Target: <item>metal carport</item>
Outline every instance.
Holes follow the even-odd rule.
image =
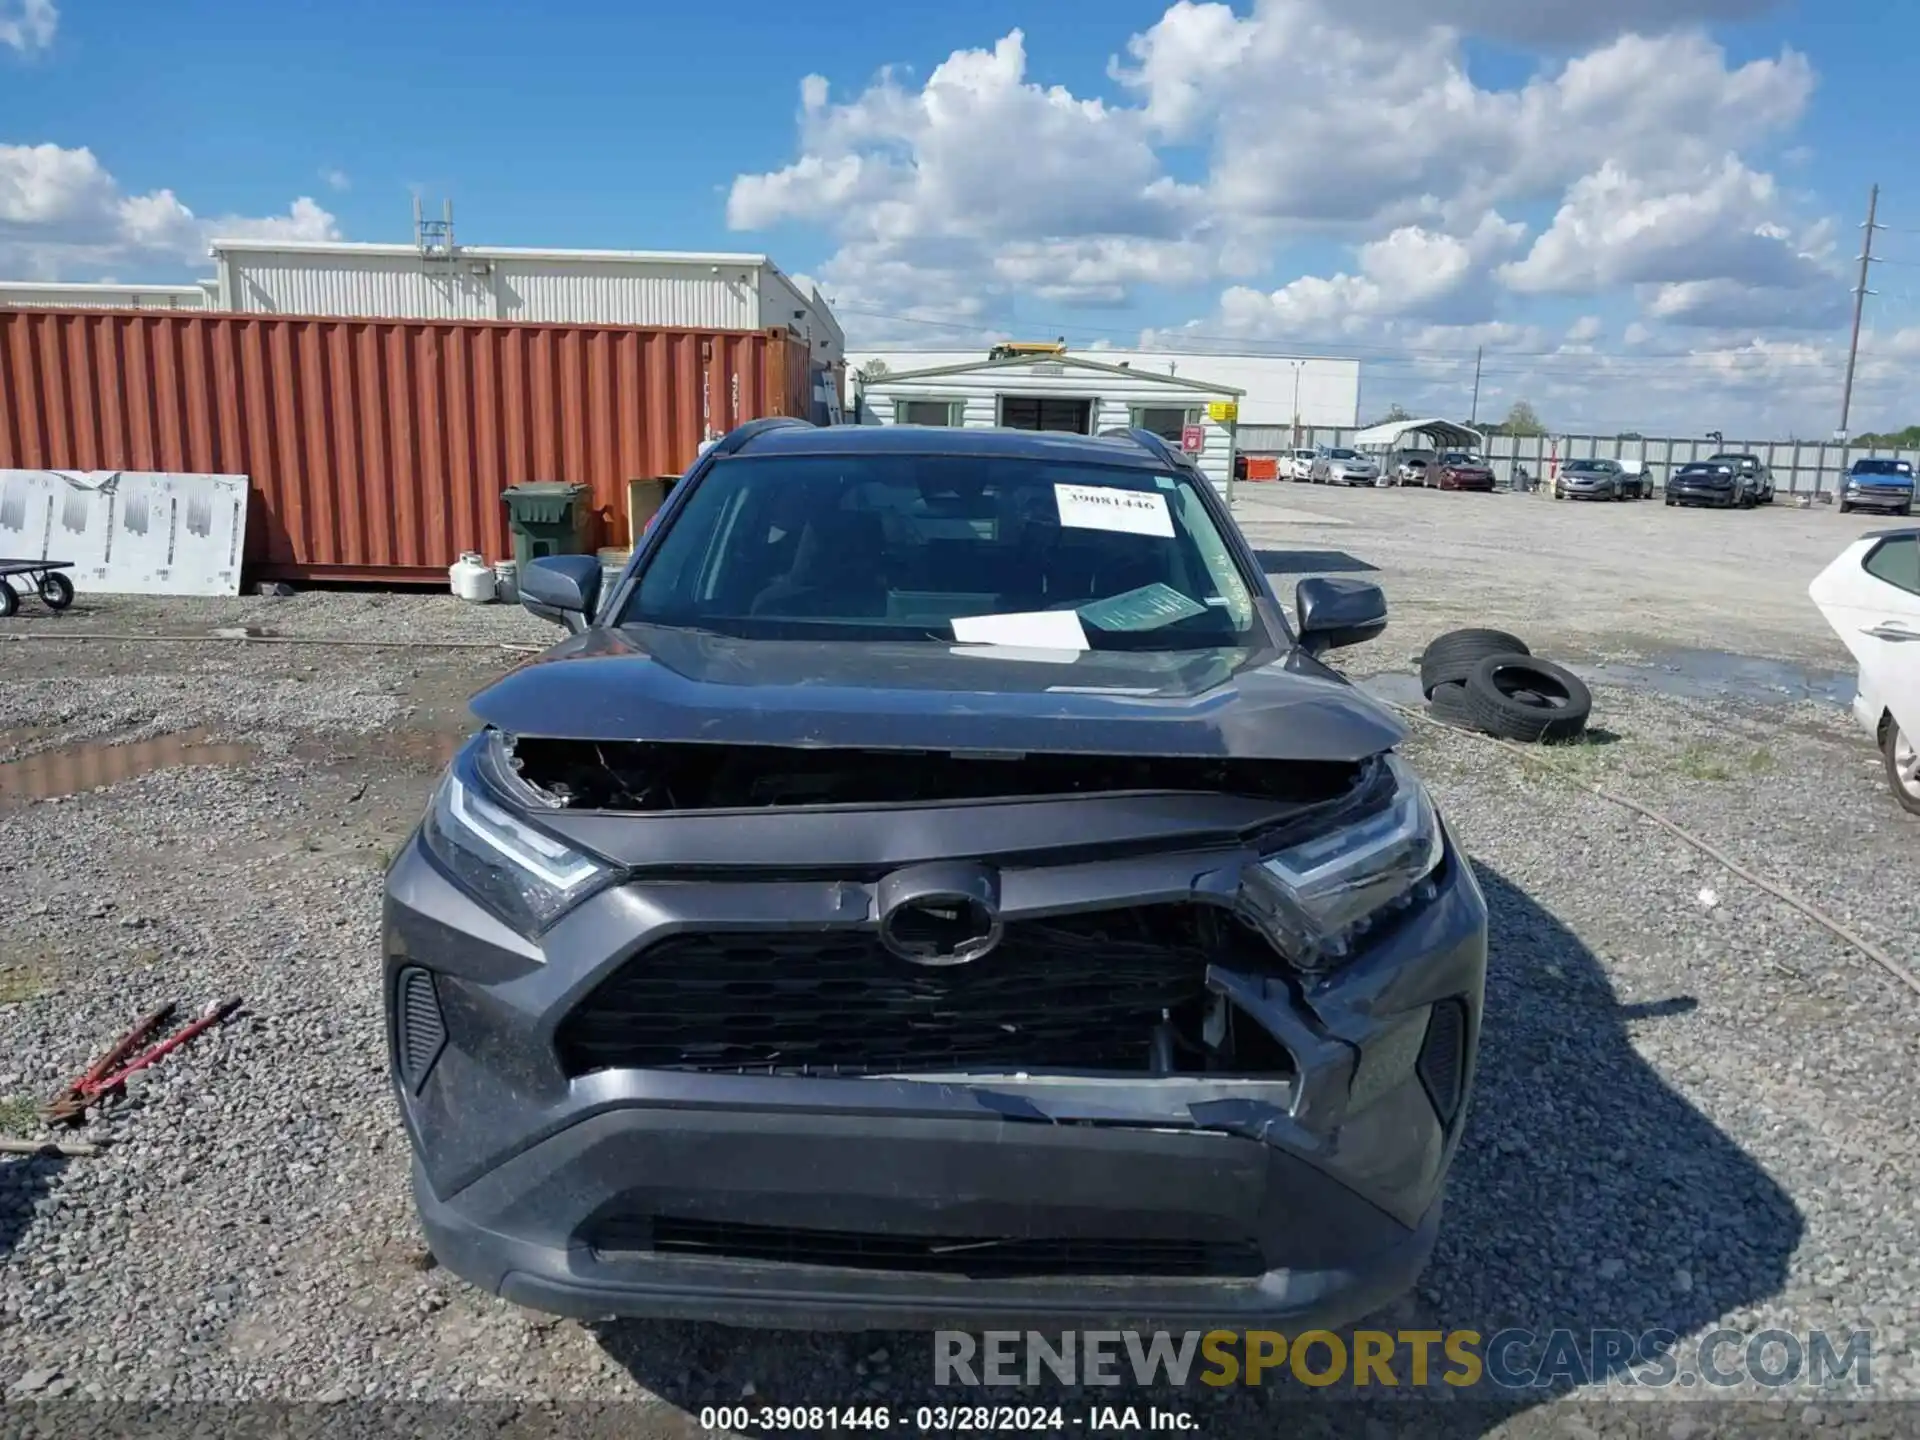
[[[1479,452],[1484,444],[1484,434],[1469,427],[1437,418],[1385,422],[1359,431],[1351,442],[1354,449],[1390,453],[1402,447],[1403,438],[1410,433],[1427,436],[1435,450],[1463,450]]]

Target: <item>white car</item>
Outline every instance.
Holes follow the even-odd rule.
[[[1282,460],[1283,472],[1290,481],[1305,482],[1309,480],[1313,463],[1317,456],[1317,451],[1309,448],[1298,448],[1287,453]]]
[[[1873,532],[1856,540],[1808,586],[1810,597],[1855,658],[1859,669],[1853,712],[1883,753],[1887,780],[1897,802],[1910,813],[1920,815],[1920,649],[1920,528]]]

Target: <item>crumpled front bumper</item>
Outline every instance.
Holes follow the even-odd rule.
[[[1434,1244],[1445,1172],[1458,1141],[1477,1046],[1486,954],[1486,907],[1468,866],[1450,844],[1435,899],[1382,930],[1347,967],[1315,983],[1217,969],[1208,982],[1285,1046],[1293,1071],[1265,1077],[1022,1074],[819,1078],[613,1068],[568,1079],[556,1056],[555,1029],[600,980],[664,935],[724,926],[851,923],[846,886],[752,881],[622,886],[593,898],[534,945],[504,932],[447,880],[414,842],[390,873],[384,948],[396,1087],[415,1156],[415,1191],[428,1242],[453,1272],[512,1301],[565,1314],[674,1316],[743,1324],[854,1328],[1105,1319],[1131,1322],[1257,1319],[1332,1325],[1357,1318],[1410,1287]],[[910,1237],[963,1250],[989,1236],[1074,1246],[1241,1244],[1258,1262],[1226,1273],[1111,1273],[975,1275],[747,1254],[669,1251],[648,1238],[691,1223],[721,1235]],[[1138,857],[1073,867],[1078,905],[1123,904],[1153,893],[1214,902],[1246,857],[1218,851]],[[444,1035],[426,1073],[403,1066],[395,985],[408,969],[427,970]],[[1444,1119],[1425,1073],[1437,1005],[1458,1016],[1457,1103]],[[1023,887],[1009,870],[1004,891],[1017,907]]]

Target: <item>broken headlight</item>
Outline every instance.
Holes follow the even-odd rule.
[[[476,773],[462,759],[450,768],[434,798],[421,831],[428,850],[469,893],[512,927],[529,936],[537,935],[571,908],[613,878],[614,870],[556,837],[524,822],[488,797]]]
[[[1444,856],[1444,842],[1438,818],[1424,785],[1396,755],[1384,761],[1394,785],[1385,803],[1358,817],[1339,821],[1309,836],[1289,840],[1247,870],[1242,887],[1242,905],[1249,918],[1296,964],[1308,971],[1328,968],[1345,960],[1368,929],[1434,893],[1431,878]]]

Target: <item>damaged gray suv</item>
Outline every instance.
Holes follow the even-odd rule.
[[[843,1329],[1080,1321],[1342,1324],[1411,1286],[1431,1250],[1475,1066],[1486,959],[1486,908],[1469,866],[1396,747],[1404,731],[1318,658],[1384,629],[1381,592],[1352,580],[1303,580],[1290,622],[1210,483],[1147,431],[1105,436],[765,421],[736,430],[694,465],[605,597],[593,557],[542,559],[521,576],[522,602],[573,633],[472,701],[483,727],[452,764],[386,883],[384,973],[393,1078],[413,1152],[417,1207],[434,1254],[472,1284],[537,1310]]]

